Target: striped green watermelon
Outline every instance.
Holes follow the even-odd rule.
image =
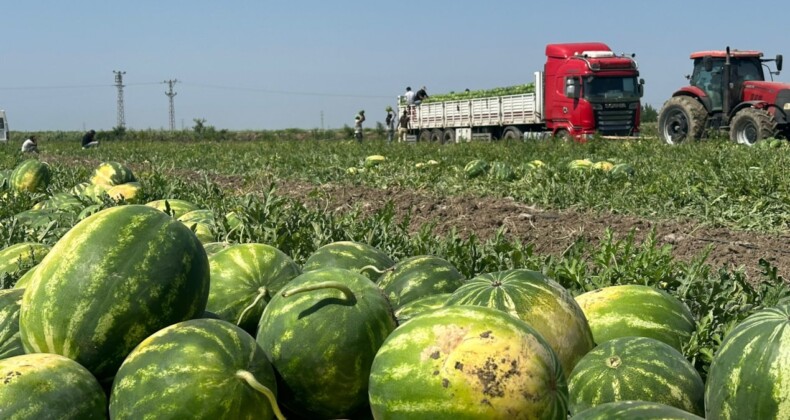
[[[492,176],[498,181],[511,181],[516,178],[516,174],[512,166],[508,163],[499,161],[495,161],[491,166],[489,173]]]
[[[464,168],[464,173],[467,178],[475,178],[484,174],[489,170],[489,164],[484,160],[480,159],[476,159],[467,163]]]
[[[386,160],[385,156],[379,155],[370,155],[365,158],[364,162],[364,166],[367,167],[374,167],[379,165],[385,162]]]
[[[526,322],[539,332],[556,353],[566,375],[570,374],[577,362],[594,347],[593,336],[584,314],[570,293],[559,284],[539,272],[522,269],[517,269],[484,274],[472,279],[455,291],[447,301],[447,305],[469,305],[484,306],[501,310]]]
[[[137,182],[126,182],[128,183],[119,184],[111,187],[107,190],[107,194],[114,200],[119,201],[123,199],[126,203],[133,204],[140,203],[140,196],[142,196],[141,188],[141,184]]]
[[[39,263],[47,254],[51,248],[49,245],[33,242],[24,242],[9,246],[0,251],[0,277],[4,274],[9,275],[13,273],[24,274],[19,272],[22,268],[26,272],[28,267]]]
[[[219,419],[273,419],[276,411],[278,418],[283,418],[276,403],[276,379],[271,365],[253,337],[236,326],[225,321],[210,319],[196,319],[175,324],[161,330],[142,341],[128,356],[119,369],[112,387],[109,406],[110,415],[112,419]]]
[[[256,332],[264,308],[269,300],[287,283],[301,273],[299,266],[283,252],[269,245],[248,243],[233,245],[209,257],[211,285],[206,309],[216,314],[222,319],[235,324],[252,334]]]
[[[90,181],[92,184],[101,186],[107,189],[114,186],[137,181],[131,170],[123,164],[116,162],[103,162],[94,171]]]
[[[693,315],[684,303],[664,291],[642,285],[622,285],[603,288],[579,295],[575,298],[586,315],[596,343],[600,344],[610,339],[628,336],[650,337],[666,343],[680,350],[696,329],[696,323]]]
[[[625,163],[620,163],[614,165],[611,170],[609,175],[616,176],[634,176],[635,172],[634,168],[629,164]]]
[[[36,159],[29,159],[17,165],[11,174],[10,179],[10,183],[13,188],[18,191],[38,192],[46,190],[51,180],[51,171],[49,165]]]
[[[42,209],[49,209],[58,210],[75,213],[78,213],[86,206],[79,198],[72,194],[64,192],[59,192],[54,194],[46,200],[40,202],[33,206],[33,210]]]
[[[106,410],[107,400],[101,387],[88,370],[69,358],[53,354],[38,353],[21,355],[1,360],[0,361],[0,418],[13,420],[21,419],[50,420],[76,420],[107,419]]]
[[[386,253],[370,245],[363,243],[348,241],[338,241],[323,246],[319,248],[312,254],[308,257],[303,266],[303,271],[307,272],[317,269],[333,267],[346,269],[364,274],[375,281],[379,277],[381,272],[393,266],[395,263]]]
[[[680,352],[667,344],[651,338],[641,337],[621,337],[604,342],[590,352],[581,359],[569,377],[570,405],[571,414],[575,414],[604,403],[631,400],[649,401],[669,405],[699,415],[703,415],[704,384],[699,374]]]
[[[257,341],[282,379],[280,390],[281,403],[293,411],[310,418],[334,418],[348,416],[366,405],[370,366],[379,347],[396,326],[389,303],[374,283],[361,274],[338,268],[326,268],[306,272],[289,282],[267,305],[260,320]]]
[[[30,209],[16,214],[14,217],[19,224],[35,229],[48,228],[50,224],[54,221],[60,226],[72,226],[77,217],[74,213],[52,209],[42,209],[34,210]]]
[[[586,410],[572,417],[571,420],[632,420],[636,419],[643,420],[704,420],[698,416],[677,408],[663,404],[643,401],[619,401],[602,404]]]
[[[95,185],[90,183],[85,182],[76,185],[68,191],[70,193],[78,197],[81,197],[90,201],[97,202],[101,202],[102,196],[106,194],[108,189],[107,187],[99,185]]]
[[[369,391],[370,405],[375,419],[512,419],[517,418],[566,419],[568,391],[562,368],[554,352],[537,331],[524,322],[501,311],[489,308],[473,306],[451,306],[420,315],[403,324],[391,334],[376,355],[371,371]]]
[[[203,247],[192,232],[181,223],[159,211],[143,205],[126,205],[103,210],[78,223],[61,238],[37,267],[25,290],[20,318],[21,337],[26,351],[55,353],[74,359],[87,368],[102,382],[112,377],[126,355],[141,341],[151,334],[168,325],[192,318],[203,313],[209,292],[209,265]]]
[[[739,324],[727,335],[715,355],[709,371],[705,396],[706,418],[715,419],[783,419],[790,418],[790,303],[785,302],[776,307],[760,310],[747,318]]]
[[[428,295],[410,302],[395,309],[394,313],[399,325],[418,315],[444,307],[452,293],[441,293],[439,294]]]
[[[17,280],[13,287],[16,289],[23,289],[27,287],[27,285],[32,277],[34,273],[34,270],[39,266],[37,265],[36,265],[29,270]]]
[[[452,264],[441,258],[434,256],[425,255],[408,258],[397,263],[388,270],[378,279],[377,283],[389,299],[394,309],[398,308],[415,300],[433,294],[453,292],[464,283],[465,278]]]
[[[213,242],[215,236],[214,232],[217,229],[215,216],[211,210],[205,209],[199,209],[190,211],[178,217],[178,220],[194,231],[201,243],[206,243]]]
[[[10,357],[24,354],[24,350],[22,344],[19,333],[19,312],[24,291],[23,289],[11,289],[7,290],[0,290],[0,359],[5,359]],[[0,409],[1,414],[3,409]]]
[[[185,200],[175,199],[164,199],[160,200],[157,200],[146,203],[145,205],[155,208],[164,212],[169,209],[171,215],[175,218],[177,218],[191,211],[200,209],[196,204],[195,204]]]

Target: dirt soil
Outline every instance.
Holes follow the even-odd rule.
[[[280,193],[306,203],[340,212],[349,211],[358,206],[368,213],[382,208],[389,199],[394,202],[397,216],[402,217],[411,212],[411,230],[416,231],[426,222],[436,222],[434,233],[444,235],[454,228],[461,233],[473,233],[482,238],[488,238],[505,225],[509,234],[525,243],[533,244],[535,253],[542,255],[560,255],[580,238],[596,245],[609,227],[620,239],[633,231],[639,244],[653,228],[660,245],[671,244],[673,256],[680,260],[689,261],[711,248],[707,262],[716,269],[723,267],[731,270],[742,268],[752,281],[761,278],[758,260],[763,258],[777,268],[778,275],[790,280],[790,234],[776,235],[706,227],[690,221],[657,220],[607,213],[594,213],[571,210],[563,211],[546,210],[523,204],[507,198],[450,197],[436,197],[427,192],[399,189],[383,189],[329,184],[318,187],[307,183],[287,182],[277,187]]]

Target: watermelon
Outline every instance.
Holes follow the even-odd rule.
[[[364,165],[366,167],[374,167],[386,161],[385,157],[381,155],[372,155],[365,158]]]
[[[136,178],[130,169],[122,164],[117,162],[103,162],[95,170],[90,180],[91,184],[101,186],[107,189],[114,186],[136,181]]]
[[[0,399],[0,414],[4,419],[73,420],[107,419],[106,410],[107,400],[103,390],[91,373],[73,360],[59,355],[39,353],[21,355],[0,360]]]
[[[10,357],[24,354],[24,350],[22,344],[19,334],[19,326],[18,320],[22,297],[24,290],[20,289],[11,289],[7,290],[0,290],[0,359],[5,359]]]
[[[377,283],[389,300],[395,310],[417,299],[434,294],[453,292],[464,283],[465,278],[452,264],[441,258],[434,256],[425,255],[413,257],[400,261],[388,270],[378,279]]]
[[[641,337],[623,337],[607,341],[597,347],[582,358],[569,376],[570,406],[571,415],[604,403],[631,400],[649,401],[669,405],[699,415],[703,415],[704,384],[699,374],[680,352],[667,344],[651,338]]]
[[[568,164],[568,168],[572,170],[582,170],[591,169],[593,165],[593,162],[589,159],[575,159],[577,160],[573,160]]]
[[[583,411],[572,417],[571,420],[631,420],[635,419],[646,420],[704,420],[700,417],[695,415],[674,407],[663,404],[643,401],[619,401],[615,402],[605,403]]]
[[[10,183],[13,188],[18,191],[39,192],[46,190],[51,180],[51,171],[49,165],[36,159],[29,159],[17,165],[11,174],[10,179]]]
[[[486,173],[489,168],[489,164],[485,161],[481,159],[476,159],[467,163],[464,168],[464,173],[467,178],[475,178],[480,176]]]
[[[443,419],[510,419],[517,418],[566,419],[568,391],[562,368],[554,352],[541,335],[526,323],[499,310],[474,306],[450,306],[417,316],[402,325],[389,336],[376,355],[371,370],[369,392],[370,404],[374,418]]]
[[[452,293],[441,293],[439,294],[428,295],[410,302],[395,309],[394,313],[399,325],[418,315],[444,307]]]
[[[771,419],[788,418],[790,409],[790,343],[790,303],[784,302],[773,308],[762,309],[748,317],[727,334],[715,355],[709,371],[705,396],[706,418],[717,419]]]
[[[190,211],[178,217],[178,220],[185,224],[188,228],[193,229],[201,243],[208,243],[214,241],[214,231],[216,231],[216,221],[212,210],[202,209]]]
[[[13,287],[16,289],[23,289],[27,287],[27,285],[32,277],[34,271],[38,266],[36,265],[29,270],[17,280]]]
[[[87,368],[102,382],[112,378],[126,355],[141,341],[151,334],[166,326],[195,317],[204,312],[209,290],[209,265],[203,247],[192,232],[181,223],[159,211],[143,205],[125,205],[104,210],[81,221],[63,236],[36,268],[25,290],[20,318],[20,332],[26,352],[44,352],[60,354],[75,360]]]
[[[491,166],[489,174],[494,177],[498,181],[511,181],[516,178],[516,174],[513,169],[511,165],[505,162],[495,161]]]
[[[221,320],[207,319],[196,319],[175,324],[159,331],[144,340],[130,353],[121,366],[113,383],[109,404],[110,418],[115,419],[156,419],[171,418],[194,419],[260,419],[283,418],[276,403],[276,381],[273,369],[253,337],[236,326]]]
[[[600,344],[610,339],[628,336],[650,337],[667,343],[680,351],[697,327],[691,311],[678,299],[661,290],[642,285],[618,285],[604,288],[585,293],[576,297],[577,302],[584,312],[591,328],[595,342]]]
[[[609,172],[613,169],[614,165],[610,162],[606,161],[597,161],[599,162],[595,162],[592,166],[593,169],[598,170],[605,172]]]
[[[333,418],[349,416],[366,405],[371,363],[378,349],[396,325],[389,303],[374,283],[361,274],[338,268],[326,268],[306,272],[290,281],[267,305],[260,320],[257,341],[282,379],[280,390],[280,402],[291,410],[309,418]]]
[[[287,283],[301,273],[299,266],[288,256],[281,251],[269,245],[249,243],[231,246],[209,257],[211,285],[206,309],[216,314],[222,319],[235,324],[252,334],[256,331],[263,310],[269,300]]]
[[[83,202],[79,200],[79,198],[72,194],[64,192],[59,192],[54,194],[49,198],[33,206],[33,210],[44,209],[49,209],[58,210],[75,213],[79,213],[85,206]]]
[[[104,186],[100,185],[96,185],[89,183],[86,182],[75,185],[69,192],[78,197],[83,197],[91,201],[96,202],[101,202],[101,197],[107,193],[108,188]]]
[[[395,263],[387,254],[380,250],[367,244],[363,243],[348,241],[340,241],[328,244],[319,248],[307,258],[303,266],[303,271],[307,272],[312,270],[331,267],[342,268],[362,273],[374,280],[378,279],[380,275],[385,270],[393,266]]]
[[[470,280],[464,285],[457,289],[447,301],[447,305],[470,305],[483,306],[501,310],[522,320],[531,325],[546,341],[556,353],[566,375],[570,373],[578,361],[594,347],[593,336],[584,314],[570,293],[559,284],[539,272],[522,269],[515,269],[484,274]]]
[[[620,163],[613,166],[610,172],[611,175],[616,176],[634,176],[635,172],[634,168],[630,165],[626,163]]]
[[[178,199],[164,199],[160,200],[157,200],[146,203],[146,205],[162,211],[169,209],[171,215],[175,218],[177,218],[191,211],[200,209],[197,205],[187,201]]]
[[[133,204],[140,202],[141,190],[141,185],[137,182],[129,182],[113,186],[108,189],[107,193],[113,200],[120,201],[123,199],[126,203]]]
[[[71,226],[77,216],[70,212],[67,212],[54,209],[40,209],[36,210],[28,210],[15,214],[14,218],[21,224],[34,229],[47,228],[53,221],[62,226]]]
[[[24,274],[30,266],[38,264],[51,249],[49,245],[33,242],[24,242],[9,246],[0,251],[0,277],[4,274],[9,275],[13,273]],[[24,273],[19,271],[24,269]]]

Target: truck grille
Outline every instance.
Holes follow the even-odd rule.
[[[595,117],[597,130],[604,135],[620,135],[625,136],[632,135],[635,124],[635,110],[629,109],[605,109],[595,111]]]

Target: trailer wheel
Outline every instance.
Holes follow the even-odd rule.
[[[505,127],[502,137],[503,140],[508,142],[513,141],[518,141],[523,139],[523,132],[516,127],[512,126]]]
[[[440,129],[434,129],[430,131],[430,141],[434,143],[439,143],[440,145],[443,141],[443,131]]]
[[[776,120],[765,110],[753,108],[745,108],[740,111],[733,117],[730,127],[730,136],[731,140],[740,144],[751,146],[764,139],[776,136],[778,132]]]
[[[425,129],[419,131],[418,140],[420,142],[430,142],[431,140],[431,130]]]
[[[452,144],[456,142],[456,136],[455,129],[450,128],[443,130],[443,143],[446,144]]]
[[[658,120],[658,130],[660,138],[667,144],[673,145],[690,140],[696,140],[701,139],[707,118],[707,112],[704,106],[694,98],[686,96],[676,96],[667,100],[659,113]]]

